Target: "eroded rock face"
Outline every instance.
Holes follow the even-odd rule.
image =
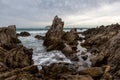
[[[62,62],[60,63],[54,63],[49,66],[43,66],[42,70],[40,70],[40,73],[43,75],[41,75],[43,80],[93,80],[92,76],[93,77],[100,76],[103,74],[103,70],[102,69],[97,67],[95,68],[90,68],[86,70],[84,70],[80,72],[79,73],[76,69],[78,68],[78,65],[71,64]]]
[[[27,53],[25,52],[25,48],[23,46],[19,46],[19,47],[13,49],[9,51],[5,58],[5,62],[8,67],[13,68],[22,68],[26,66],[28,66],[32,64],[33,64],[32,57],[32,49],[31,52]]]
[[[110,71],[109,70],[110,75],[114,75],[112,76],[115,80],[116,79],[120,78],[120,77],[119,77],[116,75],[114,74],[117,74],[117,71],[120,70],[120,62],[119,64],[120,58],[119,59],[120,53],[120,25],[118,24],[113,24],[115,25],[101,26],[98,28],[90,29],[86,31],[83,33],[86,37],[85,43],[81,44],[85,47],[88,48],[91,52],[99,54],[97,56],[97,57],[92,58],[92,64],[93,66],[97,66],[110,65],[112,67]],[[96,50],[93,50],[94,49],[96,48]],[[93,51],[91,51],[92,49]]]
[[[16,26],[15,25],[11,25],[11,26],[0,28],[0,46],[6,48],[13,47],[22,42],[16,37]]]
[[[47,47],[48,47],[52,45],[57,44],[57,40],[58,42],[60,40],[62,35],[63,35],[64,32],[63,31],[64,22],[62,22],[61,18],[57,18],[59,17],[57,16],[56,15],[54,19],[51,27],[46,34],[44,43],[42,44]]]
[[[67,63],[62,62],[60,63],[54,63],[49,66],[43,66],[43,69],[39,72],[43,74],[43,76],[42,74],[43,79],[49,80],[50,79],[56,80],[57,79],[61,79],[66,73],[66,75],[75,74],[73,75],[77,74],[76,69],[77,66]]]
[[[16,33],[16,29],[15,25],[10,26],[1,28],[0,29],[0,80],[17,80],[15,79],[19,80],[23,79],[28,80],[37,80],[37,76],[36,78],[35,75],[33,75],[33,73],[35,74],[38,73],[38,70],[36,66],[33,66],[33,62],[32,57],[33,51],[32,49],[28,49],[24,47],[21,43],[21,41],[17,38]]]
[[[64,54],[65,52],[66,56],[69,56],[69,54],[75,53],[77,49],[77,43],[78,45],[77,39],[78,41],[79,37],[77,33],[77,30],[75,29],[71,29],[71,31],[69,32],[64,32],[63,30],[64,22],[61,20],[62,19],[57,16],[56,15],[54,19],[51,27],[46,34],[45,39],[43,45],[47,47],[47,51],[56,50],[61,50]]]

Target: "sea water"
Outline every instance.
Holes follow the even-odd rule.
[[[31,35],[32,36],[24,37],[18,37],[21,41],[24,46],[28,48],[32,48],[33,49],[33,53],[32,58],[34,62],[34,64],[38,66],[39,69],[41,69],[41,66],[44,65],[48,66],[52,63],[57,63],[61,62],[70,63],[72,64],[73,62],[64,55],[61,51],[55,50],[47,52],[46,49],[45,45],[44,47],[43,44],[43,40],[39,40],[33,37],[36,35],[40,35],[45,36],[45,33],[49,30],[47,29],[42,28],[40,29],[17,29],[17,33],[19,33],[25,31],[29,32]],[[82,52],[86,52],[87,50],[87,49],[80,46],[81,43],[83,43],[79,41],[78,44],[79,42],[78,48],[79,52],[76,53],[79,58],[79,61],[75,63],[78,64],[80,66],[80,70],[86,68],[84,67],[89,67],[91,64],[89,60],[89,58],[85,61],[81,58],[81,54]],[[82,32],[86,30],[87,29],[77,29],[78,32]],[[70,31],[70,28],[66,28],[68,29],[64,29],[64,31]],[[91,54],[87,53],[88,56]],[[85,36],[79,35],[80,36],[84,37]]]

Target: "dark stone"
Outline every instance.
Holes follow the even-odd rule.
[[[81,56],[81,57],[83,60],[87,60],[88,59],[88,55],[83,55],[85,56]]]
[[[5,62],[8,67],[15,68],[23,68],[23,67],[31,65],[33,62],[32,61],[32,57],[29,57],[33,55],[32,54],[28,54],[24,52],[24,48],[21,46],[16,48],[15,48],[9,51],[5,58]]]
[[[15,69],[8,72],[2,73],[0,76],[0,80],[14,80],[15,79],[20,80],[24,79],[29,80],[36,80],[37,79],[38,80],[36,76],[36,79],[34,75],[31,75],[35,73],[39,71],[38,70],[36,66],[32,65],[30,66],[29,66],[19,69]]]
[[[20,34],[16,33],[18,34],[15,35],[25,37],[32,35],[28,32],[24,31],[25,32],[20,32]]]
[[[104,69],[101,67],[92,67],[90,68],[89,68],[85,70],[80,71],[79,74],[82,75],[91,75],[89,76],[95,77],[102,76],[104,73]]]
[[[57,79],[61,79],[63,75],[67,74],[67,75],[71,74],[75,74],[73,75],[77,74],[76,69],[78,67],[72,64],[62,62],[60,63],[54,63],[49,66],[43,66],[41,71],[39,72],[44,75],[41,75],[44,77],[42,78],[46,80],[51,79],[56,80]]]
[[[39,40],[44,40],[45,37],[40,35],[36,35],[35,38]]]
[[[3,72],[4,72],[8,70],[8,68],[4,63],[0,62],[0,75],[2,71]]]
[[[6,45],[13,46],[11,45],[16,45],[22,42],[17,38],[16,33],[16,26],[15,25],[11,25],[11,26],[0,28],[0,45],[1,47],[5,47]]]
[[[77,55],[76,54],[72,54],[70,57],[71,61],[79,61],[79,59]]]

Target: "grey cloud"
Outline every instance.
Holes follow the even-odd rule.
[[[0,0],[0,26],[4,25],[13,24],[13,23],[18,25],[18,27],[22,24],[20,24],[22,21],[33,22],[31,21],[36,22],[51,22],[51,21],[55,15],[59,15],[63,17],[69,15],[75,15],[75,13],[79,12],[81,13],[86,11],[86,10],[88,11],[94,8],[96,9],[102,6],[102,4],[112,4],[116,2],[119,2],[120,0]],[[25,26],[27,25],[26,22],[22,22],[24,23],[21,25]],[[39,25],[37,26],[41,26],[43,25]]]

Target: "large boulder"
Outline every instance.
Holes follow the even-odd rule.
[[[39,40],[44,40],[45,37],[40,35],[36,35],[35,38]]]
[[[24,31],[24,32],[17,33],[17,36],[27,37],[31,35],[29,32]]]
[[[67,33],[63,34],[62,38],[66,43],[64,49],[63,47],[63,52],[67,54],[68,53],[76,53],[77,52],[77,48],[79,36],[78,37],[77,30],[74,28],[69,31],[71,32],[65,32]]]
[[[32,55],[32,50],[30,49],[26,49],[25,47],[21,46],[18,47],[13,49],[9,51],[5,57],[5,63],[8,67],[13,68],[22,68],[26,66],[28,66],[32,64],[33,64]],[[26,51],[29,50],[29,52]]]
[[[76,68],[79,67],[72,64],[62,62],[60,63],[54,63],[49,66],[43,66],[41,71],[40,72],[42,75],[43,73],[42,78],[46,80],[53,79],[53,80],[60,79],[65,75],[75,74],[73,75],[77,74]]]
[[[17,38],[16,33],[16,26],[15,25],[11,25],[11,26],[0,28],[0,46],[4,48],[9,49],[10,47],[14,47],[20,43],[22,42]]]

